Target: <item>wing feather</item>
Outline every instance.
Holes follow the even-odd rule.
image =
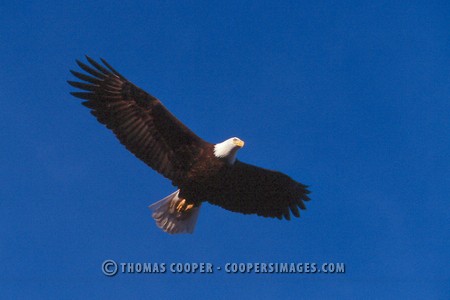
[[[296,217],[300,216],[299,208],[302,210],[307,209],[303,201],[309,201],[307,186],[295,181],[288,176],[282,173],[265,169],[238,161],[236,161],[226,176],[226,182],[220,194],[214,199],[209,199],[208,201],[229,210],[246,214],[255,214],[266,217],[275,217],[279,219],[283,218],[290,220],[292,214]]]
[[[111,67],[105,60],[101,59],[102,65],[86,55],[87,60],[91,66],[77,60],[78,66],[88,74],[75,71],[70,72],[81,81],[67,81],[71,86],[83,90],[83,92],[70,92],[74,96],[87,101],[81,103],[87,107],[100,123],[111,129],[122,144],[137,157],[154,169],[171,180],[177,186],[200,153],[209,144],[196,135],[168,111],[158,99],[147,93],[133,84]]]

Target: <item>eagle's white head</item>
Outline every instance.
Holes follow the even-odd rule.
[[[233,164],[236,160],[236,155],[238,150],[244,146],[244,141],[236,137],[235,137],[228,139],[223,142],[219,143],[214,146],[214,155],[219,158],[226,158],[229,164]]]

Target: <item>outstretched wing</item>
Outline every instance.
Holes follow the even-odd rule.
[[[295,181],[288,176],[282,173],[265,169],[238,161],[237,160],[226,176],[227,180],[224,186],[223,193],[214,199],[208,201],[231,211],[247,214],[255,214],[266,217],[276,217],[280,219],[284,218],[290,221],[290,210],[295,217],[300,217],[299,209],[306,209],[304,201],[309,201],[307,186]]]
[[[147,93],[130,82],[110,66],[106,61],[102,59],[104,66],[86,56],[87,59],[92,66],[87,65],[77,60],[77,64],[88,74],[71,71],[71,73],[83,82],[67,81],[71,85],[85,92],[71,92],[73,96],[86,100],[82,104],[91,109],[91,113],[96,117],[99,122],[111,129],[122,144],[137,157],[155,170],[171,180],[176,185],[189,169],[196,158],[203,150],[207,143],[196,135],[168,111],[158,99]]]

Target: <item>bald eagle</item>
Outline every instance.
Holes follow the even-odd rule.
[[[202,202],[206,201],[231,211],[246,214],[255,214],[259,216],[290,220],[290,212],[296,217],[300,216],[299,209],[306,209],[304,202],[309,200],[307,186],[295,181],[285,174],[265,169],[236,160],[237,151],[243,147],[244,143],[241,139],[234,137],[217,144],[208,143],[195,134],[170,113],[157,98],[147,93],[129,81],[101,58],[103,65],[86,56],[90,66],[77,60],[77,65],[87,73],[70,72],[82,82],[68,81],[71,86],[85,91],[70,93],[74,96],[85,100],[82,104],[88,108],[98,121],[113,131],[120,142],[138,158],[172,182],[178,188],[174,193],[149,206],[158,227],[171,234],[193,232]]]

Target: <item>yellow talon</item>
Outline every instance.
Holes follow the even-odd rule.
[[[181,213],[181,212],[190,210],[191,209],[194,207],[194,204],[187,204],[186,206],[186,202],[184,198],[182,201],[180,201],[176,207],[176,210]]]
[[[176,208],[178,212],[181,212],[183,209],[183,207],[186,201],[185,200],[184,198],[182,201],[180,201]]]

